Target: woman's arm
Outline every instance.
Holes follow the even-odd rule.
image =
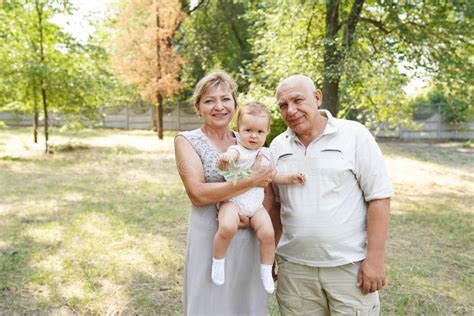
[[[186,191],[192,203],[197,206],[207,205],[226,200],[247,190],[252,187],[261,186],[266,186],[271,182],[272,172],[271,168],[263,167],[258,164],[254,166],[252,174],[249,178],[239,179],[235,185],[229,182],[205,183],[204,172],[201,160],[190,143],[182,136],[175,137],[175,157],[178,170]]]

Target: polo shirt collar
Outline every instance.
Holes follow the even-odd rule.
[[[325,135],[333,134],[333,133],[337,132],[337,122],[336,120],[328,110],[327,110],[322,109],[318,111],[324,116],[328,118],[328,120],[325,128],[322,134],[317,138],[319,138]],[[294,131],[288,127],[285,133],[286,133],[286,138],[287,138],[292,142],[293,142],[298,139]]]

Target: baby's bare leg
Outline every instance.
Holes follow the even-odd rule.
[[[274,261],[275,251],[274,232],[270,216],[265,208],[261,208],[251,217],[250,222],[250,226],[255,232],[260,242],[260,249],[261,263],[263,264],[272,265]]]
[[[250,225],[256,233],[257,237],[260,241],[261,271],[261,277],[264,288],[267,293],[273,293],[274,289],[274,284],[272,276],[272,267],[274,260],[275,254],[274,231],[270,217],[266,209],[262,208],[256,212],[250,221]]]
[[[219,226],[214,238],[211,274],[212,281],[217,285],[221,285],[225,283],[225,256],[229,245],[238,228],[239,220],[238,214],[240,210],[239,206],[232,202],[226,202],[221,204],[218,216]]]
[[[229,201],[221,204],[218,215],[218,220],[219,226],[214,238],[213,254],[213,258],[220,259],[224,258],[230,242],[237,231],[239,222],[239,218],[238,214],[240,210],[239,206],[234,203]]]

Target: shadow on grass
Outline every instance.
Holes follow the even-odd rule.
[[[418,195],[415,201],[409,199],[402,201],[393,212],[387,250],[388,263],[389,287],[380,294],[384,303],[384,312],[390,314],[426,314],[441,315],[456,314],[465,315],[472,314],[474,307],[470,294],[474,289],[474,270],[472,265],[474,237],[473,232],[474,214],[468,210],[474,203],[473,196],[461,196],[454,194],[437,193],[435,197],[429,194]]]
[[[465,167],[474,168],[474,149],[470,149],[468,150],[461,148],[461,144],[454,143],[450,143],[450,147],[442,143],[417,143],[395,142],[381,142],[381,145],[384,155],[393,156],[397,156],[440,165],[457,169]]]
[[[0,160],[4,161],[15,162],[25,162],[30,161],[30,159],[18,156],[4,155],[6,156],[0,156]]]
[[[2,198],[0,202],[0,251],[7,254],[0,257],[0,314],[27,314],[76,313],[105,314],[109,311],[123,311],[135,314],[180,314],[183,258],[185,246],[189,202],[178,178],[172,153],[169,149],[161,149],[156,153],[144,152],[128,146],[89,146],[85,148],[69,143],[68,147],[50,156],[43,155],[22,161],[16,160],[4,161],[0,170]],[[46,234],[52,226],[57,231],[59,241],[53,244],[43,243],[43,230]]]
[[[36,280],[46,278],[42,269],[32,266],[31,263],[34,260],[32,254],[36,251],[41,251],[51,253],[56,253],[61,246],[39,242],[31,238],[18,238],[11,244],[10,249],[14,250],[14,254],[7,256],[5,250],[0,256],[0,315],[10,315],[44,313],[48,313],[49,309],[49,300],[45,300],[40,298],[44,293],[49,293],[51,289],[42,282],[36,283],[33,287],[30,282]]]
[[[154,196],[154,203],[144,203],[147,196],[142,199],[130,201],[130,194],[125,194],[120,198],[110,202],[100,201],[93,197],[82,199],[79,204],[68,203],[60,213],[38,212],[27,217],[15,213],[9,215],[10,221],[8,225],[0,225],[6,237],[17,236],[8,249],[17,253],[0,256],[0,301],[8,302],[7,306],[0,303],[0,314],[48,313],[109,313],[124,312],[134,314],[179,314],[181,310],[182,262],[174,254],[184,253],[187,205],[186,201],[176,201],[173,207],[164,199],[166,192],[159,193]],[[146,265],[152,267],[150,272],[144,273],[139,265],[123,268],[115,259],[98,261],[111,266],[105,267],[97,266],[96,256],[114,256],[113,251],[124,251],[124,249],[113,249],[114,239],[120,240],[122,232],[134,239],[146,241],[151,236],[159,241],[169,241],[165,255],[150,252],[146,259]],[[105,244],[103,249],[71,250],[71,239],[76,235],[87,238],[76,240],[80,243],[94,243],[94,236],[89,237],[77,226],[86,225],[98,216],[118,227],[119,231],[109,231],[104,226]],[[46,225],[54,222],[66,232],[73,231],[72,235],[55,244],[44,243],[17,233],[27,228]],[[40,267],[37,263],[56,256],[60,258],[60,266],[70,266],[67,271],[53,271]],[[61,288],[72,282],[78,282],[78,288],[87,288],[88,295],[84,298],[66,295]],[[122,297],[109,302],[107,296],[115,296],[103,289],[108,283],[115,286],[122,292]],[[124,245],[125,250],[142,245],[136,244]],[[106,302],[98,308],[98,299],[102,299]],[[174,192],[173,196],[179,196],[178,192]]]

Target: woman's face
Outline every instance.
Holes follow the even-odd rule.
[[[219,84],[217,87],[209,89],[201,98],[197,109],[202,118],[205,125],[216,127],[227,127],[231,121],[235,113],[235,103],[230,89],[224,84]]]

